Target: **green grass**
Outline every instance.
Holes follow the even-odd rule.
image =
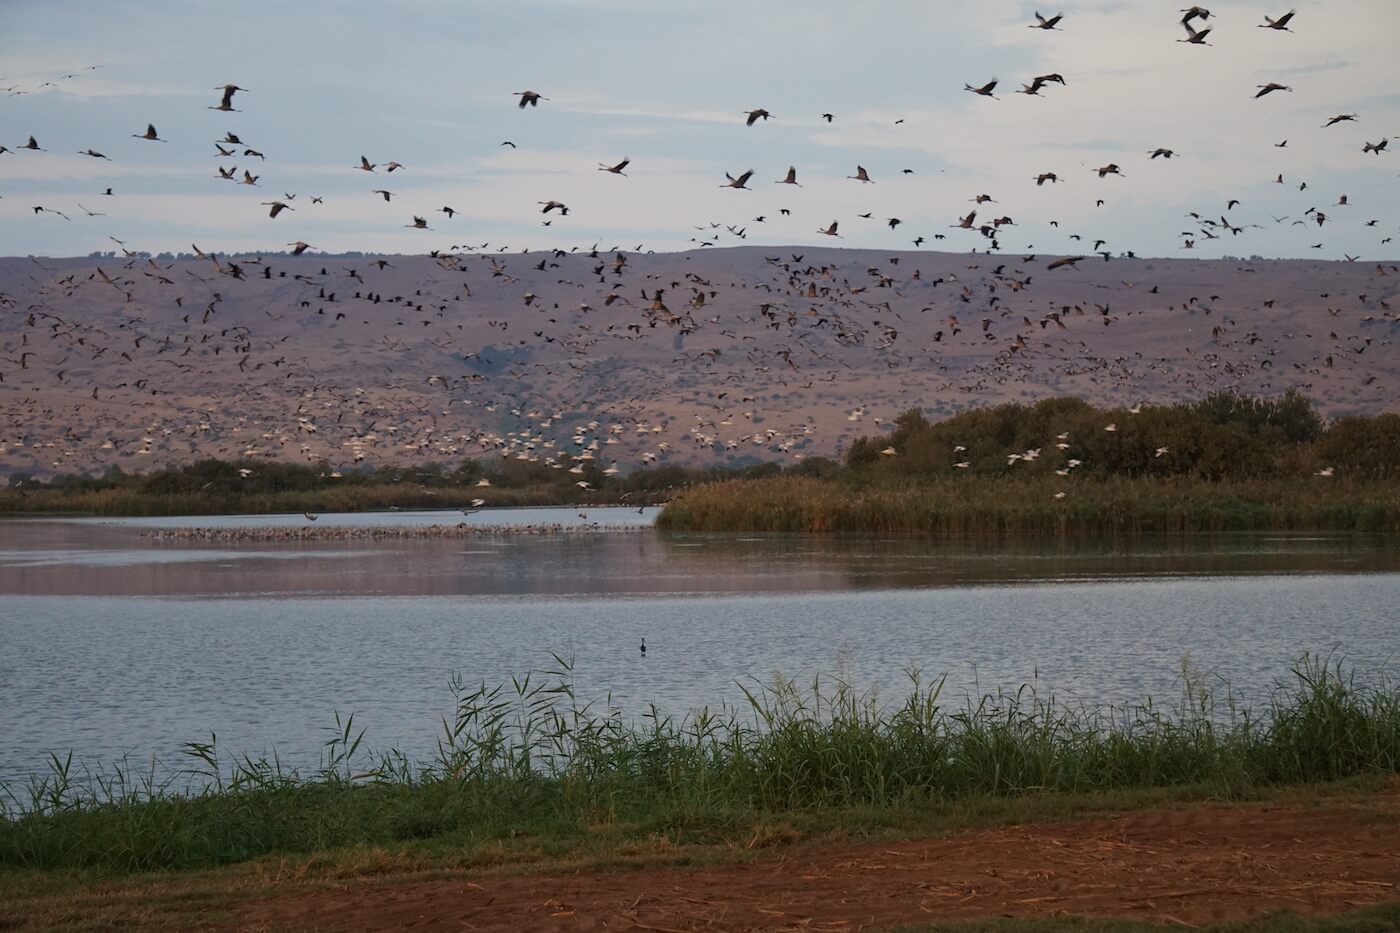
[[[415,484],[393,485],[368,485],[326,486],[318,489],[242,492],[237,490],[164,492],[149,492],[136,489],[67,490],[55,487],[30,490],[0,489],[0,514],[68,513],[107,516],[171,516],[188,515],[353,512],[390,509],[451,509],[469,507],[474,499],[486,498],[490,507],[547,506],[618,501],[615,494],[580,491],[573,484],[482,489],[469,485],[432,488]]]
[[[1025,477],[983,476],[960,473],[911,479],[842,477],[827,480],[794,476],[721,482],[686,489],[665,507],[656,524],[664,530],[716,532],[853,533],[911,535],[1003,534],[1007,535],[1122,534],[1312,530],[1400,533],[1400,484],[1389,482],[1330,482],[1320,478],[1237,481],[1213,481],[1186,478],[1118,477],[1095,479],[1038,474]]]
[[[912,677],[906,697],[888,706],[838,680],[752,688],[748,706],[674,720],[653,712],[636,724],[576,703],[565,663],[545,682],[526,677],[501,687],[457,688],[457,704],[431,761],[413,762],[400,752],[367,754],[351,717],[336,722],[318,771],[301,774],[264,759],[222,760],[215,741],[187,745],[185,769],[134,771],[121,765],[80,777],[66,756],[24,787],[4,789],[8,804],[0,821],[0,869],[87,869],[115,873],[208,867],[264,857],[382,846],[424,853],[478,853],[520,845],[533,854],[561,854],[598,837],[710,842],[748,833],[824,831],[844,826],[872,828],[947,806],[975,810],[980,801],[1189,788],[1228,800],[1251,796],[1262,788],[1395,773],[1400,762],[1400,692],[1387,683],[1359,684],[1338,665],[1306,657],[1295,667],[1293,685],[1257,714],[1236,709],[1188,678],[1182,700],[1166,710],[1151,702],[1124,708],[1071,707],[1027,690],[945,707],[939,682]]]

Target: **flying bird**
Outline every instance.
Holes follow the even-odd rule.
[[[1187,20],[1183,20],[1182,24],[1187,33],[1187,38],[1175,40],[1177,41],[1191,44],[1204,45],[1208,44],[1205,40],[1212,30],[1212,28],[1208,28],[1198,31],[1193,28]]]
[[[757,120],[762,119],[766,121],[772,116],[766,109],[761,108],[746,112],[746,126],[753,126]]]
[[[1261,98],[1266,95],[1276,91],[1293,91],[1291,87],[1282,85],[1275,82],[1269,82],[1268,84],[1257,86],[1260,90],[1254,95],[1255,99]]]
[[[165,142],[166,140],[159,138],[156,129],[153,124],[149,124],[144,134],[131,134],[134,138],[138,138],[153,141],[160,141]]]
[[[858,165],[855,175],[846,177],[853,179],[858,180],[864,183],[874,183],[863,166]]]
[[[728,173],[725,173],[729,182],[719,187],[728,187],[738,189],[751,190],[746,188],[747,180],[755,173],[751,169],[744,172],[736,178]]]
[[[216,87],[215,90],[222,90],[222,96],[220,104],[216,106],[211,106],[206,109],[216,110],[226,112],[238,112],[232,106],[232,99],[235,92],[242,91],[246,92],[248,90],[233,84],[227,84],[220,88]]]
[[[1279,31],[1291,31],[1287,25],[1296,13],[1295,9],[1290,11],[1276,19],[1274,19],[1265,14],[1265,23],[1258,24],[1258,28],[1267,28]]]
[[[997,99],[993,92],[998,83],[998,79],[995,78],[980,87],[974,87],[969,84],[965,84],[964,90],[980,95]]]
[[[1048,83],[1057,83],[1062,85],[1066,84],[1065,80],[1062,75],[1055,73],[1036,76],[1030,85],[1025,85],[1016,93],[1021,93],[1038,96],[1041,89]]]
[[[801,186],[796,180],[797,176],[795,167],[790,166],[785,177],[777,181],[776,183],[780,183]]]
[[[549,98],[544,98],[538,93],[531,90],[527,90],[520,92],[514,92],[515,96],[520,96],[518,107],[523,110],[527,105],[537,107],[540,100],[549,100]]]
[[[618,175],[626,176],[624,170],[630,162],[630,158],[626,158],[613,165],[608,165],[600,162],[598,170]]]
[[[1058,14],[1048,19],[1037,11],[1033,14],[1037,22],[1033,24],[1029,24],[1027,28],[1033,28],[1045,30],[1054,30],[1063,17],[1063,14]]]
[[[276,218],[282,210],[295,210],[283,202],[275,200],[271,202],[260,202],[265,206],[270,206],[269,218]]]

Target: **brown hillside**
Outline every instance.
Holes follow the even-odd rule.
[[[313,254],[198,258],[0,259],[0,406],[9,429],[0,445],[5,470],[43,473],[99,470],[114,463],[131,472],[207,457],[411,464],[481,455],[562,458],[596,445],[599,460],[712,462],[747,456],[770,459],[832,454],[911,406],[935,415],[998,402],[1075,394],[1096,403],[1170,402],[1228,388],[1267,395],[1300,388],[1330,415],[1390,408],[1400,377],[1394,346],[1400,273],[1394,265],[1300,261],[1089,259],[1050,269],[1056,257],[812,249],[737,248],[661,255],[607,252],[340,258]]]

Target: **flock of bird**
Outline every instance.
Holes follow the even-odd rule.
[[[1219,294],[1187,294],[1172,284],[1183,268],[1160,269],[1095,235],[1067,234],[1083,253],[1004,255],[1003,236],[1018,225],[1000,205],[1012,196],[969,191],[972,209],[946,224],[974,254],[819,252],[653,255],[612,245],[512,254],[488,241],[428,249],[419,257],[317,257],[317,247],[297,237],[283,256],[205,251],[159,258],[112,237],[119,249],[103,260],[0,260],[0,399],[16,430],[0,443],[0,456],[44,473],[118,464],[139,468],[202,456],[304,458],[333,470],[353,462],[411,463],[483,454],[570,472],[585,491],[626,464],[764,453],[795,458],[833,451],[866,427],[865,412],[1039,394],[1074,393],[1113,398],[1169,397],[1221,388],[1272,391],[1294,386],[1336,390],[1330,403],[1342,409],[1378,404],[1396,369],[1377,362],[1400,323],[1392,310],[1398,269],[1383,263],[1319,270],[1305,287],[1321,289],[1272,323],[1273,296],[1257,307],[1233,307]],[[213,141],[217,183],[267,189],[265,146],[229,131]],[[1263,227],[1234,217],[1238,198],[1190,212],[1181,249]],[[411,166],[360,154],[344,170],[376,177],[364,194],[401,210],[389,178]],[[326,202],[324,197],[287,191],[256,203],[281,230]],[[1272,221],[1315,231],[1341,221],[1354,205],[1345,194]],[[761,216],[700,224],[697,248],[744,241]],[[1183,44],[1210,45],[1212,13],[1196,5],[1182,11]],[[429,232],[433,212],[451,222],[466,210],[421,204],[402,211],[400,226]],[[229,82],[207,109],[231,115],[255,92]],[[1016,92],[1029,96],[1073,87],[1062,73],[1036,75]],[[536,203],[542,224],[576,219],[567,202],[551,196]],[[513,94],[530,119],[546,119],[551,97],[526,89]],[[80,203],[77,210],[32,204],[35,218],[104,218]],[[31,134],[0,158],[42,158],[47,149]],[[875,219],[868,213],[821,221],[815,233],[838,240],[844,223]],[[779,116],[760,106],[735,116],[755,132]],[[746,168],[715,185],[742,193],[760,178]],[[631,157],[597,163],[597,171],[627,179]],[[1234,265],[1241,284],[1209,288],[1254,288],[1261,270]],[[1079,269],[1091,256],[1125,270],[1113,276]],[[1058,32],[1065,18],[1037,13],[1029,28]],[[802,189],[796,164],[765,183]],[[845,181],[864,186],[884,181],[858,164]],[[1029,176],[1036,187],[1060,184],[1063,173],[1045,169]],[[169,138],[148,122],[138,144],[165,144]],[[1097,181],[1126,174],[1122,164],[1092,166]],[[1361,157],[1384,156],[1389,138],[1358,146]],[[1293,88],[1271,81],[1251,90],[1255,100]],[[1257,25],[1291,33],[1291,11]],[[1174,147],[1147,150],[1147,162],[1180,158]],[[995,101],[993,78],[964,90]],[[1324,120],[1322,131],[1361,119],[1345,112]],[[1326,336],[1311,324],[1314,305],[1326,307]],[[937,231],[912,238],[914,248],[955,235]],[[1008,466],[1040,456],[1033,448],[1008,453]],[[113,161],[90,144],[78,155]],[[1144,351],[1155,342],[1173,344],[1173,353]],[[890,216],[880,221],[892,232],[907,221]]]

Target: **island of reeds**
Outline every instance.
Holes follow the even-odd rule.
[[[1071,397],[967,411],[932,423],[914,409],[897,418],[888,434],[856,440],[842,462],[822,461],[761,478],[731,480],[685,488],[667,507],[657,523],[664,529],[694,531],[902,534],[1115,534],[1291,530],[1400,532],[1400,415],[1352,416],[1325,422],[1306,397],[1294,392],[1269,400],[1222,392],[1191,403],[1102,409]]]

